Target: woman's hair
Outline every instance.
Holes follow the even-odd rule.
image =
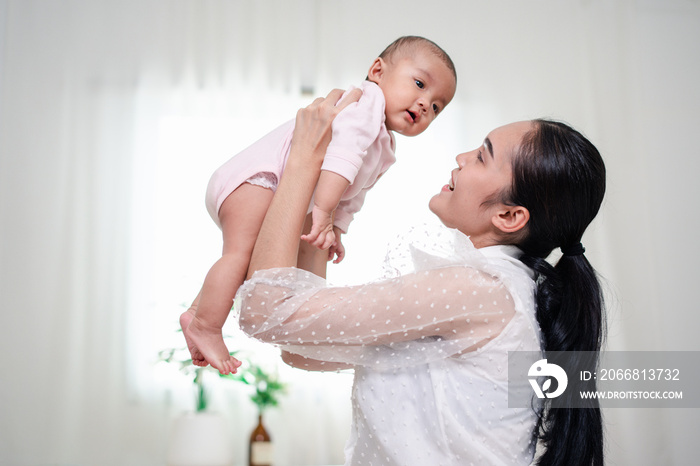
[[[421,36],[402,36],[394,41],[382,51],[379,57],[390,62],[395,59],[406,55],[410,56],[418,50],[426,50],[439,58],[447,67],[452,73],[455,79],[457,78],[455,65],[449,55],[439,46],[434,42]]]
[[[596,364],[605,332],[603,297],[595,271],[579,247],[582,235],[599,210],[605,191],[605,166],[597,149],[581,134],[563,123],[546,120],[535,120],[533,129],[526,134],[513,161],[513,177],[510,192],[506,194],[508,202],[528,209],[530,217],[525,229],[515,242],[523,252],[521,261],[533,269],[537,276],[536,313],[542,333],[545,352],[593,352],[589,353],[567,353],[567,361],[575,364],[585,362]],[[597,400],[591,400],[587,408],[552,408],[550,403],[543,406],[534,435],[546,448],[537,461],[537,465],[603,465],[603,429],[600,408]],[[555,248],[577,252],[563,255],[553,267],[546,259]]]

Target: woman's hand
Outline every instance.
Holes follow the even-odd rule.
[[[345,107],[358,101],[362,94],[361,90],[357,88],[350,91],[339,103],[344,91],[339,89],[332,90],[325,98],[317,98],[308,106],[299,110],[296,116],[296,120],[291,147],[290,161],[300,161],[315,167],[321,166],[327,148],[332,136],[332,121]]]

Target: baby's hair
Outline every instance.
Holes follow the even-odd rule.
[[[457,78],[455,65],[450,57],[442,48],[432,41],[423,37],[417,36],[402,36],[397,39],[384,49],[384,50],[378,57],[388,61],[401,57],[419,49],[427,50],[439,58],[448,68],[452,73],[455,79]]]

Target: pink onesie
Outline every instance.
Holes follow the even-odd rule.
[[[334,216],[334,225],[346,233],[354,214],[360,210],[367,192],[384,172],[395,162],[394,150],[395,142],[392,133],[387,130],[385,123],[385,102],[383,92],[375,83],[366,80],[360,87],[364,93],[359,101],[350,105],[337,115],[332,125],[332,137],[321,169],[335,172],[351,182],[342,197]],[[230,159],[213,173],[207,188],[206,204],[211,217],[221,228],[218,212],[224,200],[242,183],[259,173],[272,173],[279,180],[286,164],[290,149],[295,122],[292,120],[282,125]]]

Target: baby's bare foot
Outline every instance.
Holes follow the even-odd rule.
[[[191,355],[192,363],[197,366],[204,367],[208,365],[207,361],[191,339],[187,330],[195,314],[194,310],[191,308],[180,315],[180,323],[186,343]]]
[[[188,346],[192,355],[193,364],[200,366],[204,366],[210,364],[222,374],[226,374],[235,373],[241,363],[231,356],[223,340],[221,329],[216,327],[208,326],[199,319],[194,314],[190,313],[189,322],[188,326],[183,329]],[[181,325],[183,320],[181,315]]]

